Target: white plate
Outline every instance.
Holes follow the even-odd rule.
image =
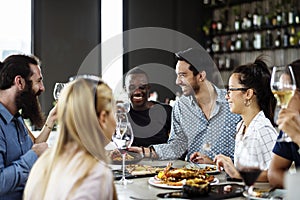
[[[166,184],[162,184],[159,180],[154,177],[150,177],[152,178],[149,178],[148,183],[153,186],[161,188],[170,189],[182,189],[182,186],[171,186]],[[209,184],[214,185],[219,183],[219,179],[215,178],[214,179],[214,180]]]
[[[250,197],[251,200],[268,200],[273,197],[279,197],[283,198],[286,197],[286,190],[282,189],[278,189],[274,190],[274,191],[270,193],[270,195],[266,198],[251,196]],[[243,194],[244,197],[248,197],[249,196],[247,191],[244,191]]]
[[[216,165],[206,164],[202,164],[194,163],[195,166],[200,169],[205,169],[207,167],[216,168],[216,170],[210,171],[206,171],[207,174],[215,174],[220,172],[217,167]],[[188,168],[194,168],[193,164],[188,163],[186,166]]]

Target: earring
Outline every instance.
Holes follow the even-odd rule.
[[[251,99],[247,99],[244,101],[244,105],[247,107],[249,107],[251,103]]]

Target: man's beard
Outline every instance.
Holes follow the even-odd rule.
[[[38,128],[40,128],[44,125],[45,121],[45,117],[41,109],[41,106],[38,97],[41,92],[34,93],[34,92],[30,86],[29,86],[27,90],[22,92],[17,95],[16,102],[17,108],[22,110],[21,113],[22,117],[25,119],[29,119],[32,125],[33,125]]]

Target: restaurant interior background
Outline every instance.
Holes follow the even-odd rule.
[[[187,35],[200,43],[210,54],[219,68],[224,82],[226,83],[233,66],[253,61],[257,55],[263,53],[271,56],[269,66],[287,64],[300,56],[300,43],[299,0],[293,0],[162,0],[117,0],[122,2],[123,22],[123,31],[141,27],[159,27],[171,29]],[[42,60],[45,87],[46,91],[41,97],[42,109],[47,113],[52,106],[53,100],[52,92],[54,83],[67,81],[69,77],[76,75],[79,67],[91,50],[101,43],[101,0],[42,0],[31,0],[32,6],[32,52]],[[175,62],[174,53],[162,50],[146,48],[127,53],[123,55],[121,67],[124,73],[130,68],[148,63],[157,63],[175,68]],[[153,89],[159,92],[159,100],[163,101],[167,98],[173,99],[175,95],[169,88],[153,84]],[[171,76],[170,81],[174,83],[175,90],[175,76]],[[95,72],[101,74],[100,66]],[[109,11],[112,15],[116,14],[114,10]],[[153,70],[158,66],[153,65]]]

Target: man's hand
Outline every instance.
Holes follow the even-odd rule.
[[[42,143],[35,144],[32,146],[32,150],[38,155],[38,158],[47,148],[48,150],[48,144],[46,142],[42,142]]]
[[[199,152],[194,152],[190,157],[190,161],[193,162],[203,164],[215,164],[207,155],[203,154],[202,154]]]

